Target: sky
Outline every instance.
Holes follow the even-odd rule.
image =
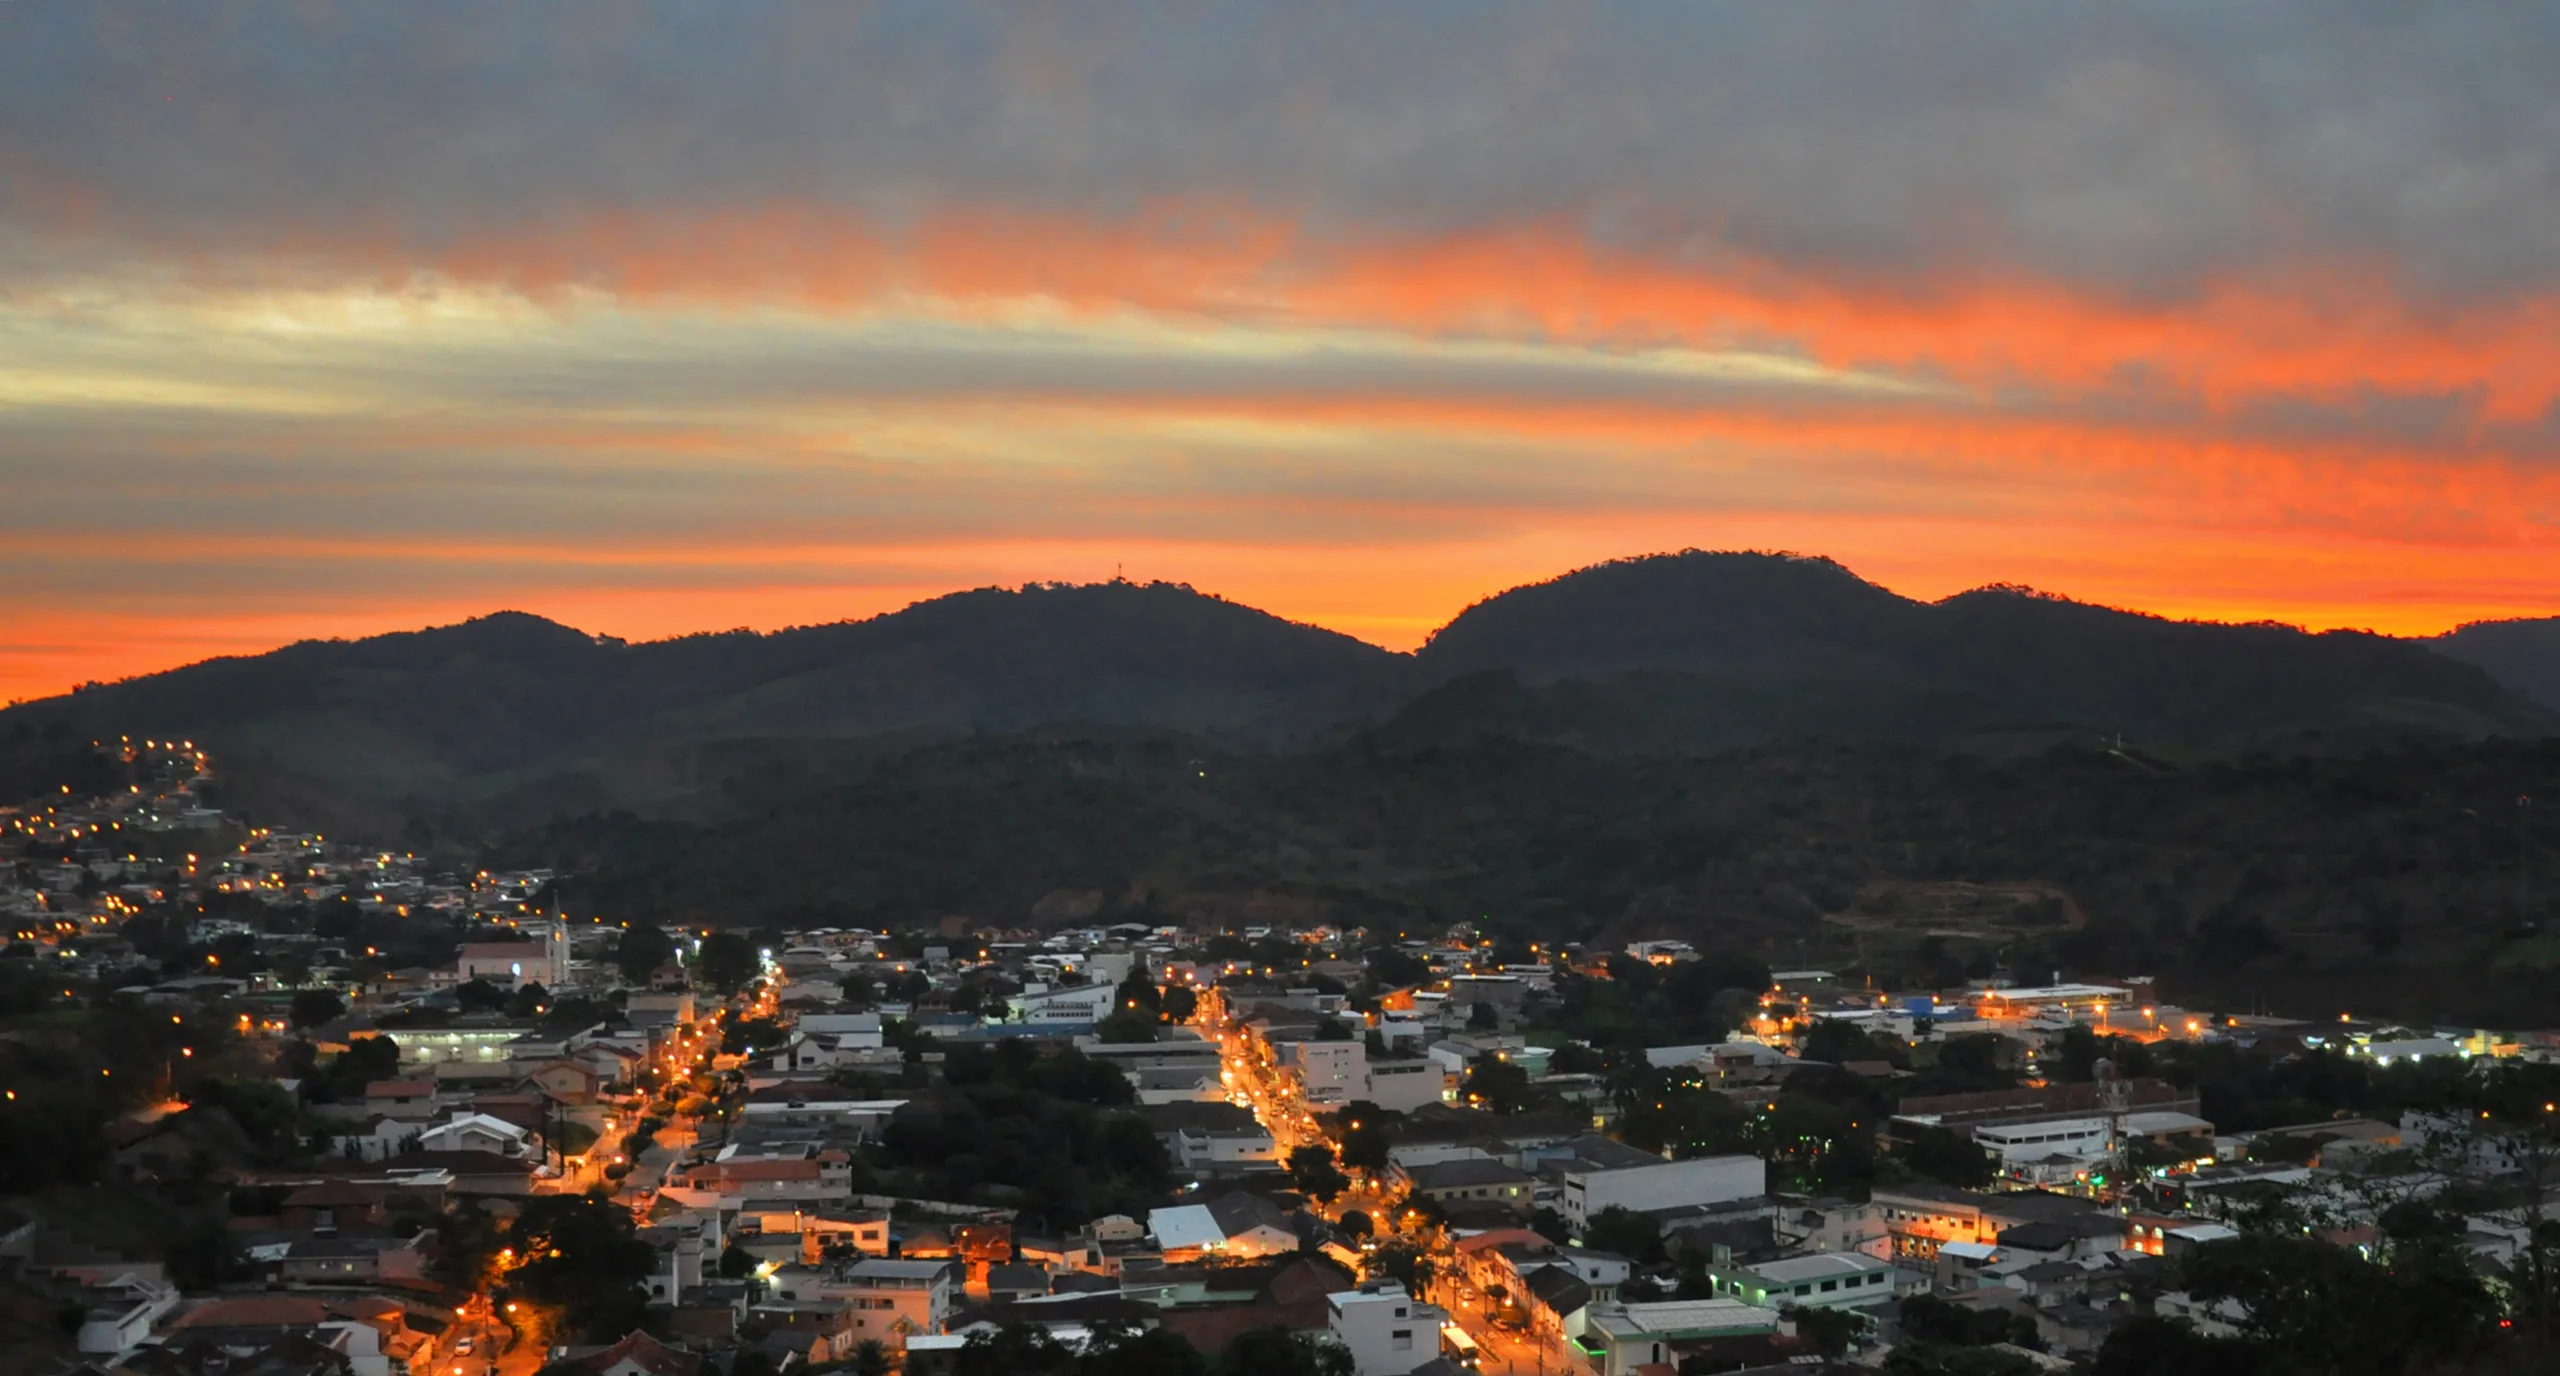
[[[1687,547],[1819,553],[1920,598],[2001,582],[2170,615],[2426,633],[2560,605],[2560,25],[2546,4],[1540,3],[383,5],[284,3],[179,9],[0,1],[0,701],[316,636],[370,635],[515,607],[625,639],[866,617],[951,590],[1035,580],[1166,579],[1402,649],[1482,596],[1607,558]]]

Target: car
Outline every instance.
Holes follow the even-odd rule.
[[[469,1355],[474,1349],[475,1339],[466,1335],[458,1341],[454,1349],[455,1355]]]

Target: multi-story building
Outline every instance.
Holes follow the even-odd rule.
[[[1360,1041],[1283,1041],[1278,1048],[1280,1068],[1297,1082],[1301,1096],[1308,1105],[1338,1107],[1371,1092],[1365,1046]]]
[[[1566,1165],[1561,1171],[1561,1211],[1569,1225],[1579,1233],[1597,1213],[1614,1206],[1640,1212],[1688,1205],[1717,1204],[1766,1194],[1766,1163],[1756,1156],[1715,1156],[1637,1165]]]
[[[1327,1295],[1328,1333],[1351,1354],[1357,1376],[1400,1376],[1440,1357],[1439,1335],[1445,1316],[1439,1308],[1416,1301],[1394,1280],[1366,1282],[1356,1289]]]
[[[842,1303],[853,1314],[855,1343],[876,1338],[897,1349],[909,1335],[942,1333],[949,1319],[957,1285],[954,1265],[947,1261],[907,1260],[868,1258],[831,1271],[819,1287],[824,1298]]]

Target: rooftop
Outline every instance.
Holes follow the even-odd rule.
[[[1892,1263],[1856,1253],[1814,1253],[1757,1264],[1748,1269],[1767,1281],[1786,1284],[1894,1269]]]

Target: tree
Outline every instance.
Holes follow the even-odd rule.
[[[1143,967],[1134,970],[1115,989],[1114,1012],[1142,1013],[1152,1021],[1160,1016],[1163,996]]]
[[[1366,952],[1366,969],[1369,980],[1382,989],[1400,989],[1416,986],[1428,981],[1432,975],[1429,961],[1423,956],[1392,946],[1382,946]]]
[[[1356,1241],[1372,1236],[1375,1231],[1375,1225],[1369,1214],[1359,1209],[1346,1209],[1337,1220],[1337,1225],[1344,1235]]]
[[[1077,1361],[1073,1350],[1058,1342],[1044,1327],[1026,1323],[1009,1323],[1000,1327],[973,1331],[947,1367],[951,1376],[1071,1376]]]
[[[2000,1309],[1976,1309],[1923,1293],[1903,1300],[1897,1317],[1912,1343],[1925,1346],[1972,1347],[2008,1344],[2033,1349],[2041,1346],[2032,1317]]]
[[[1355,1366],[1348,1350],[1323,1338],[1276,1327],[1245,1332],[1231,1342],[1214,1367],[1215,1376],[1354,1376]]]
[[[625,982],[636,985],[645,983],[655,971],[675,958],[676,949],[672,938],[655,925],[645,923],[626,930],[617,943],[614,955],[615,965]]]
[[[1855,1025],[1838,1019],[1817,1017],[1797,1044],[1798,1054],[1806,1060],[1837,1064],[1854,1061],[1879,1059],[1879,1049],[1867,1032]]]
[[[1392,1126],[1402,1115],[1381,1109],[1371,1101],[1354,1101],[1334,1116],[1333,1134],[1340,1144],[1339,1165],[1369,1174],[1384,1171],[1389,1164],[1389,1154],[1394,1142]]]
[[[289,1016],[294,1027],[301,1028],[315,1027],[332,1021],[346,1013],[346,1004],[337,994],[324,989],[302,989],[294,993],[291,1000]]]
[[[759,953],[743,934],[722,931],[703,938],[696,955],[695,967],[697,976],[712,988],[725,995],[733,993],[753,979],[760,967]]]
[[[1523,1113],[1536,1105],[1538,1098],[1525,1069],[1509,1062],[1494,1052],[1480,1053],[1471,1060],[1462,1091],[1467,1100],[1497,1114],[1508,1115]]]
[[[1292,1148],[1287,1157],[1287,1169],[1294,1186],[1319,1204],[1328,1202],[1349,1186],[1349,1179],[1336,1167],[1333,1149],[1319,1143]]]
[[[1106,1017],[1096,1024],[1096,1034],[1106,1044],[1136,1044],[1153,1042],[1159,1040],[1159,1023],[1155,1014],[1148,1010],[1123,1008]]]
[[[537,1016],[549,1006],[549,992],[538,982],[528,981],[517,988],[510,997],[504,1010],[510,1018],[528,1019]]]
[[[839,982],[840,992],[846,1001],[859,1004],[867,1004],[874,1001],[878,992],[877,982],[868,973],[858,970],[846,974]]]
[[[1812,1344],[1826,1358],[1839,1358],[1856,1341],[1864,1326],[1858,1317],[1842,1310],[1825,1307],[1801,1307],[1789,1306],[1781,1309],[1781,1314],[1795,1323],[1798,1333]]]
[[[456,987],[454,994],[457,1005],[465,1012],[477,1011],[492,1012],[503,1010],[509,999],[509,993],[481,978],[476,977]]]
[[[590,1341],[607,1341],[639,1326],[647,1301],[641,1283],[655,1262],[656,1250],[636,1237],[632,1213],[600,1192],[583,1195],[538,1195],[524,1203],[505,1240],[519,1264],[507,1277],[510,1291],[559,1316],[559,1326]]]
[[[1433,1254],[1413,1241],[1398,1240],[1383,1245],[1367,1257],[1366,1268],[1370,1276],[1382,1276],[1396,1280],[1410,1293],[1418,1295],[1425,1292],[1438,1272],[1438,1264]]]
[[[1087,1343],[1075,1366],[1077,1376],[1206,1376],[1208,1364],[1202,1354],[1180,1335],[1164,1328],[1139,1330],[1105,1320],[1092,1324]]]
[[[1584,1245],[1595,1250],[1617,1253],[1639,1263],[1651,1262],[1660,1256],[1663,1249],[1659,1227],[1650,1219],[1621,1206],[1610,1206],[1590,1215],[1584,1230]]]
[[[730,1245],[723,1250],[719,1259],[719,1274],[726,1279],[743,1279],[753,1274],[758,1264],[754,1254],[737,1245]]]
[[[1987,1152],[1970,1138],[1941,1127],[1930,1126],[1921,1129],[1902,1150],[1901,1161],[1914,1172],[1945,1184],[1966,1188],[1977,1188],[1990,1184],[1996,1173],[1995,1166]]]
[[[1160,1012],[1161,1020],[1169,1024],[1184,1024],[1190,1022],[1197,1012],[1198,995],[1186,985],[1172,985],[1163,990]]]
[[[2173,1273],[2180,1285],[2202,1303],[2234,1302],[2243,1314],[2242,1333],[2295,1371],[2406,1371],[2421,1359],[2440,1360],[2467,1355],[2497,1333],[2498,1307],[2495,1297],[2469,1265],[2458,1240],[2431,1236],[2394,1245],[2384,1263],[2300,1233],[2271,1231],[2207,1245],[2179,1259]]]
[[[749,1349],[739,1352],[725,1376],[780,1376],[771,1357],[761,1350]]]
[[[2245,1340],[2201,1335],[2183,1321],[2155,1316],[2138,1316],[2111,1330],[2094,1363],[2093,1376],[2154,1376],[2158,1373],[2177,1373],[2181,1376],[2255,1376],[2265,1368],[2265,1353]]]
[[[1499,1011],[1491,1002],[1478,1001],[1471,1006],[1469,1016],[1469,1025],[1472,1030],[1499,1030],[1501,1023]]]
[[[885,1344],[880,1339],[867,1339],[858,1344],[851,1355],[849,1369],[853,1376],[892,1376],[896,1363]]]

